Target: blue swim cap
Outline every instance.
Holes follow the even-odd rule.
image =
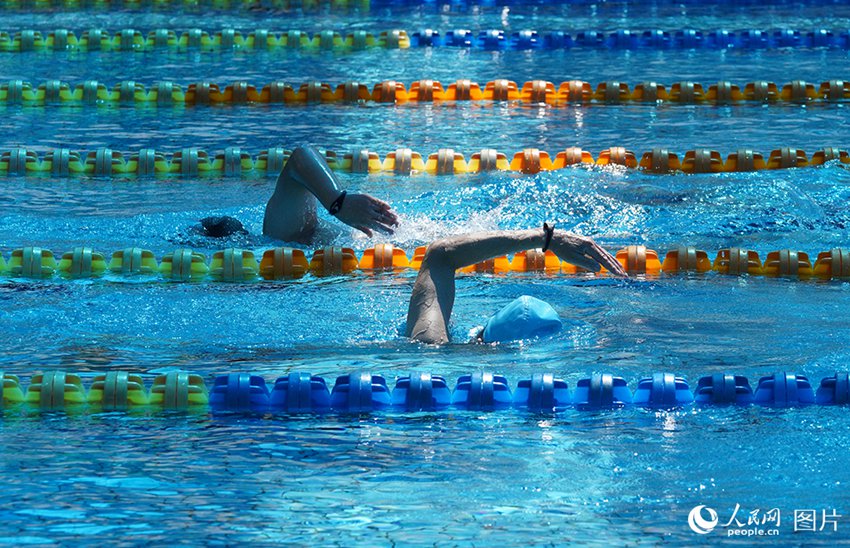
[[[524,295],[511,302],[490,318],[485,325],[482,335],[482,340],[487,343],[494,342],[517,340],[551,335],[560,331],[562,324],[558,314],[551,305],[539,299],[530,296]]]

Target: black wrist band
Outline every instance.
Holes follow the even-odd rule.
[[[555,228],[555,223],[550,228],[546,222],[544,222],[543,228],[545,235],[545,240],[543,245],[542,250],[545,253],[548,249],[550,245],[554,232]]]
[[[341,210],[344,200],[347,194],[347,192],[343,190],[340,194],[331,204],[328,209],[329,213],[334,216]]]

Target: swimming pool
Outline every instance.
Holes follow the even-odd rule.
[[[688,527],[688,515],[697,504],[714,508],[724,524],[739,504],[737,518],[746,524],[751,511],[781,509],[780,542],[832,545],[847,536],[846,517],[820,531],[792,534],[795,509],[846,514],[845,407],[790,408],[690,406],[670,412],[638,408],[534,414],[521,411],[242,416],[196,413],[44,413],[7,409],[3,418],[4,541],[16,544],[88,543],[365,545],[688,544],[725,537],[728,527],[701,538]],[[209,386],[216,375],[244,370],[272,380],[293,370],[328,378],[365,368],[393,380],[419,369],[445,375],[451,387],[461,375],[484,368],[516,380],[550,370],[574,389],[578,380],[603,371],[624,377],[631,385],[657,371],[671,371],[695,384],[700,376],[728,371],[756,380],[782,370],[807,375],[813,383],[848,366],[847,282],[708,275],[641,277],[628,280],[544,274],[473,275],[460,277],[452,330],[456,343],[437,348],[412,343],[400,336],[415,271],[242,284],[154,282],[123,278],[36,281],[6,278],[0,285],[3,371],[22,377],[57,369],[80,373],[87,385],[97,373],[121,370],[143,373],[147,384],[159,373],[178,369],[200,374]],[[426,155],[448,146],[469,155],[485,147],[511,154],[529,146],[553,153],[575,145],[597,154],[612,145],[636,150],[713,148],[726,155],[746,146],[767,153],[784,145],[813,151],[846,144],[845,103],[802,104],[780,103],[541,106],[484,103],[167,106],[3,105],[4,150],[22,145],[43,154],[50,148],[176,151],[193,145],[213,153],[234,145],[251,152],[309,142],[340,153],[363,147],[385,154],[404,146]],[[572,168],[530,175],[508,172],[448,176],[340,173],[344,186],[390,200],[403,220],[391,243],[409,251],[438,237],[476,229],[523,228],[551,221],[594,237],[610,250],[641,243],[662,252],[685,243],[710,252],[735,245],[765,252],[787,248],[815,253],[847,244],[849,173],[841,163],[819,167],[739,173],[659,175],[616,167]],[[2,80],[122,81],[229,82],[397,81],[513,80],[660,82],[826,81],[842,77],[848,52],[842,48],[622,49],[592,48],[514,51],[438,47],[340,52],[287,51],[26,52],[0,54]],[[261,250],[280,244],[260,235],[263,209],[274,179],[254,171],[240,177],[1,177],[0,253],[35,244],[59,253],[85,244],[107,254],[134,244],[162,255],[186,245],[209,255],[225,246]],[[584,4],[470,8],[457,2],[447,6],[373,4],[372,8],[243,11],[200,8],[9,12],[5,29],[122,29],[255,28],[352,31],[490,29],[578,32],[582,30],[848,28],[850,10],[842,4],[751,6]],[[523,292],[551,301],[568,327],[553,339],[497,345],[466,344],[469,331]],[[252,234],[215,242],[190,231],[199,218],[215,214],[236,215]],[[376,243],[326,221],[319,245],[353,246],[359,253]]]

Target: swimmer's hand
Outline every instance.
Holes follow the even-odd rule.
[[[363,232],[369,237],[373,237],[373,229],[389,235],[394,233],[393,227],[398,225],[398,220],[396,215],[392,210],[389,204],[367,194],[358,194],[352,193],[345,196],[341,209],[336,215],[337,219],[354,228]]]
[[[576,266],[584,268],[593,272],[598,272],[602,266],[612,274],[624,277],[628,276],[620,263],[608,252],[591,239],[563,231],[556,230],[553,235],[550,248],[560,259]]]

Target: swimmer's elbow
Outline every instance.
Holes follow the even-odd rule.
[[[304,157],[305,155],[309,154],[310,147],[306,145],[299,145],[293,149],[290,155],[289,159],[292,160],[298,161]]]
[[[447,267],[451,267],[455,259],[454,246],[451,239],[443,239],[432,242],[427,248],[423,259],[422,266],[432,270]]]
[[[449,342],[447,334],[443,333],[435,333],[431,330],[427,329],[420,331],[413,331],[408,334],[409,338],[418,342],[426,344],[437,345],[445,344]]]
[[[292,163],[296,168],[301,169],[308,163],[315,163],[321,156],[316,148],[309,145],[298,145],[292,152],[287,163]]]
[[[423,257],[423,264],[435,264],[444,260],[446,249],[441,240],[430,243],[428,246]]]

